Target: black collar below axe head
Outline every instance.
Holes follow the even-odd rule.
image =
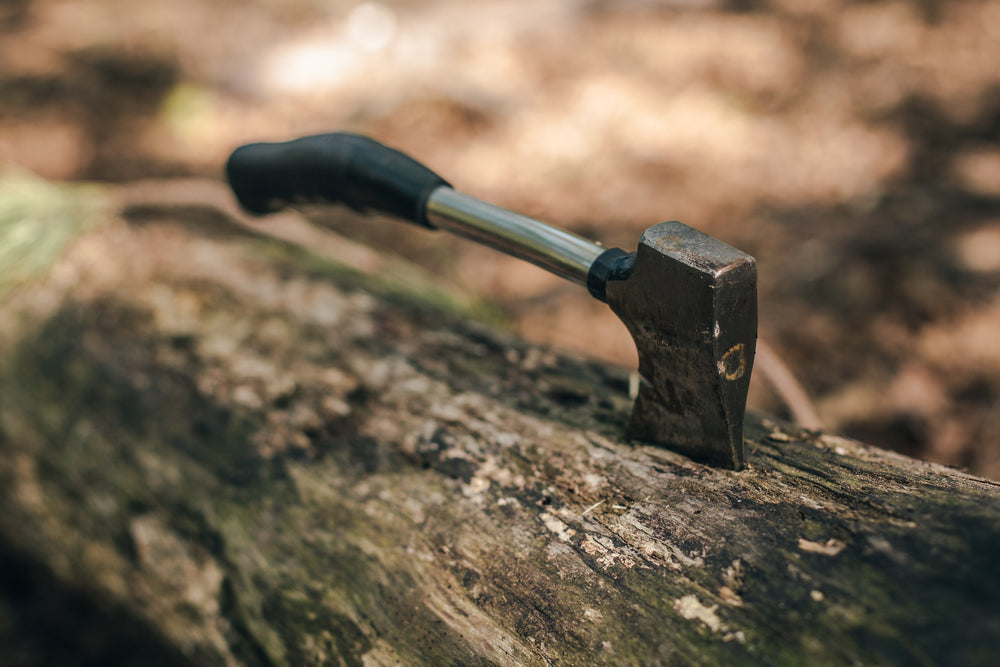
[[[227,177],[242,207],[255,214],[269,213],[298,202],[342,203],[360,211],[377,210],[431,229],[444,229],[523,259],[588,288],[593,296],[607,302],[633,335],[639,355],[640,389],[625,433],[628,438],[657,443],[712,465],[739,470],[744,464],[743,421],[757,334],[757,276],[754,258],[681,223],[665,221],[644,231],[635,254],[603,247],[581,237],[460,193],[434,172],[400,152],[360,135],[338,133],[306,137],[283,143],[256,143],[237,148],[227,162]]]

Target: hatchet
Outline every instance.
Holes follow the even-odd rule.
[[[239,147],[230,157],[226,167],[229,184],[243,208],[260,216],[299,202],[341,203],[359,211],[378,211],[433,230],[444,229],[528,261],[587,288],[592,296],[607,303],[629,330],[638,349],[640,386],[625,433],[626,438],[659,444],[711,465],[739,470],[744,464],[743,422],[757,335],[757,278],[754,258],[677,221],[650,226],[641,236],[636,253],[604,247],[576,235],[458,192],[433,171],[406,155],[361,135],[337,133],[306,137],[283,143],[256,143]]]

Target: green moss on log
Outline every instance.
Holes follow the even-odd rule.
[[[0,299],[13,288],[45,275],[52,264],[64,251],[68,243],[95,224],[108,218],[111,208],[107,189],[96,185],[59,185],[46,182],[22,171],[0,165]]]

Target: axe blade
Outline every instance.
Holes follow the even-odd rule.
[[[666,222],[647,229],[641,237],[632,272],[623,280],[608,280],[606,288],[608,304],[630,331],[637,346],[642,383],[625,433],[628,438],[658,443],[705,463],[738,470],[744,465],[743,422],[757,335],[757,272],[754,258],[679,222]]]

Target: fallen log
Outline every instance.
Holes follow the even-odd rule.
[[[1000,484],[752,414],[746,432],[749,466],[741,473],[708,468],[667,450],[621,440],[629,403],[624,372],[536,347],[475,321],[441,294],[429,299],[424,284],[366,275],[308,250],[252,232],[224,206],[134,203],[73,228],[82,234],[35,280],[3,295],[0,343],[0,660],[7,664],[161,664],[172,665],[429,664],[994,664],[1000,654]],[[41,227],[52,220],[36,211],[26,217]]]

